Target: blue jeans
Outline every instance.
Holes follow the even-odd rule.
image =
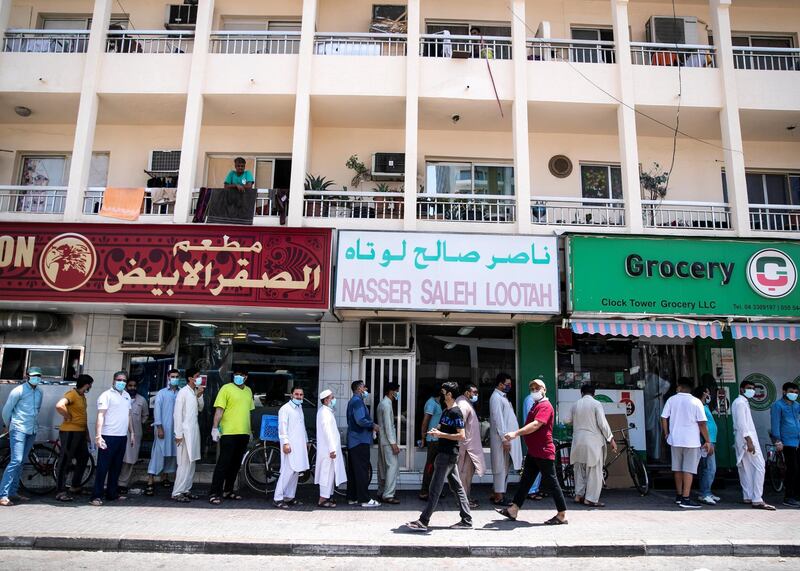
[[[699,471],[699,495],[702,497],[707,496],[711,494],[711,487],[715,479],[716,467],[716,454],[700,458]]]
[[[17,494],[18,488],[23,466],[35,441],[35,434],[27,435],[19,430],[10,430],[9,435],[10,450],[11,452],[9,463],[4,472],[0,485],[0,498],[6,498]]]

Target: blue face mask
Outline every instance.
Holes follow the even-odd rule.
[[[39,376],[30,376],[28,382],[33,386],[38,386],[41,381],[41,377]]]
[[[202,382],[203,382],[201,378],[196,378],[194,382],[195,386],[198,387],[202,386]]]
[[[753,398],[755,394],[755,390],[753,389],[747,389],[744,391],[744,395],[747,399],[751,399]]]
[[[173,387],[174,387],[178,386],[180,378],[174,377],[176,378],[170,377],[169,381],[169,385]]]
[[[291,401],[294,404],[298,406],[302,406],[303,402],[303,400],[302,399],[298,399],[292,398]]]
[[[245,378],[244,376],[240,375],[234,375],[233,379],[234,385],[235,383],[238,387],[244,384]]]
[[[367,399],[369,395],[369,392],[365,390],[362,394],[362,399]]]
[[[337,400],[334,398],[329,402],[329,408],[334,409],[335,409]]]
[[[188,382],[186,379],[182,379],[182,378],[178,380],[178,387],[181,388],[187,386]]]
[[[398,399],[400,398],[401,393],[400,391],[396,391],[395,394],[395,398]]]
[[[124,381],[115,381],[114,383],[114,387],[117,391],[121,392],[124,391],[127,385],[127,381],[122,380]]]
[[[786,396],[787,399],[793,402],[796,401],[798,397],[798,393],[787,393]]]
[[[478,395],[471,395],[470,399],[472,403],[476,403],[478,400]]]

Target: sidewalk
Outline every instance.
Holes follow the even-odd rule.
[[[131,497],[126,501],[93,508],[84,500],[63,504],[49,498],[37,498],[12,508],[0,508],[0,548],[289,555],[438,556],[546,557],[675,555],[684,556],[800,556],[798,533],[800,510],[779,507],[777,512],[760,511],[741,504],[737,492],[726,492],[720,506],[687,511],[676,506],[668,492],[653,492],[643,499],[632,491],[608,491],[603,498],[608,508],[589,509],[569,503],[569,525],[551,527],[540,524],[554,514],[552,498],[526,503],[518,521],[506,521],[489,507],[486,487],[475,488],[481,507],[473,511],[474,531],[448,530],[447,526],[459,520],[453,498],[444,499],[433,517],[431,534],[415,534],[401,528],[403,523],[417,518],[423,505],[412,492],[401,493],[402,505],[368,509],[347,506],[341,498],[337,509],[316,508],[315,488],[303,485],[300,496],[304,505],[289,511],[274,509],[268,499],[251,497],[212,507],[204,498],[188,504],[171,503],[162,489],[156,497]]]

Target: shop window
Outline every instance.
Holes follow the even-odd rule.
[[[597,165],[581,164],[581,173],[582,197],[593,199],[623,199],[621,169],[619,166],[611,165]]]
[[[514,170],[512,166],[497,164],[487,164],[467,162],[428,162],[426,166],[426,193],[431,194],[472,194],[496,196],[514,196]]]
[[[7,380],[24,380],[28,368],[32,366],[39,367],[42,371],[43,378],[52,381],[73,381],[81,371],[83,349],[79,348],[43,347],[24,347],[4,346],[2,350],[2,357],[0,361],[0,378]]]

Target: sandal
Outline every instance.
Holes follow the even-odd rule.
[[[144,490],[144,495],[147,496],[153,496],[155,493],[155,489],[154,484],[150,483],[147,483]]]
[[[515,521],[517,520],[516,516],[512,516],[507,508],[504,508],[500,509],[495,509],[496,512],[501,515],[510,520]]]
[[[399,505],[401,502],[397,499],[393,497],[391,498],[382,498],[380,503],[384,503],[394,505]]]
[[[190,503],[191,501],[189,498],[184,495],[179,495],[177,496],[173,496],[172,498],[175,502],[182,503]]]
[[[161,482],[161,486],[165,488],[170,488],[174,485],[168,480],[162,480]]]
[[[196,500],[200,498],[201,497],[197,495],[190,492],[186,492],[188,493],[181,494],[191,500]]]
[[[544,525],[564,525],[568,524],[568,520],[566,519],[561,520],[556,516],[554,516],[554,517],[544,522]]]
[[[283,501],[273,501],[273,505],[275,508],[282,509],[289,509],[289,506]]]
[[[103,500],[99,498],[94,498],[96,499],[92,499],[89,503],[93,506],[103,506],[104,504]]]
[[[9,507],[14,506],[14,504],[9,498],[5,497],[6,498],[0,498],[0,506]]]
[[[479,507],[479,503],[477,501],[473,500],[469,500],[469,505],[471,509],[475,509]]]
[[[321,503],[318,503],[318,507],[327,508],[334,508],[336,507],[335,503],[334,503],[329,500],[327,500]]]
[[[587,507],[601,508],[605,507],[605,504],[601,502],[592,502],[584,499],[583,504]]]
[[[303,502],[298,500],[294,498],[291,499],[282,501],[288,506],[296,506],[303,505]]]
[[[420,494],[419,493],[418,498],[423,501],[427,501],[429,498],[428,494]]]
[[[757,504],[755,503],[751,504],[753,509],[757,509],[769,511],[776,511],[776,507],[762,502]]]
[[[221,498],[217,496],[211,496],[209,499],[209,503],[213,505],[220,505],[222,502]]]
[[[585,500],[583,497],[576,496],[574,499],[574,503],[579,504],[584,504]]]
[[[63,502],[69,502],[73,501],[74,498],[71,496],[66,492],[60,492],[55,496],[56,500]]]
[[[529,494],[526,498],[533,501],[540,501],[544,498],[543,497],[540,493],[536,492],[537,493]]]
[[[234,500],[238,501],[243,499],[243,497],[233,492],[227,492],[222,494],[224,499]]]

